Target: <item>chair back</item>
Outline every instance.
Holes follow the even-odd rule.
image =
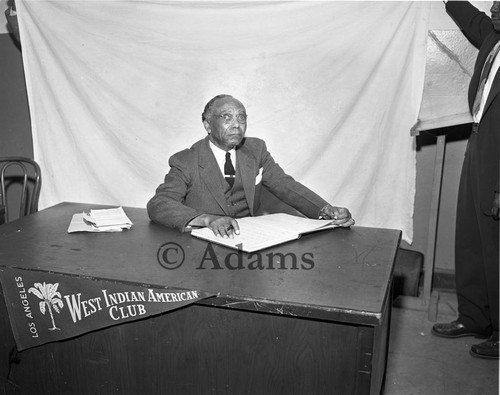
[[[38,204],[41,187],[41,171],[39,166],[33,159],[22,157],[0,157],[0,205],[5,206],[5,223],[13,219],[14,210],[19,202],[18,208],[19,218],[20,218],[38,211]],[[21,190],[20,195],[17,195],[18,199],[14,199],[9,193],[9,198],[7,198],[10,187],[16,184],[21,184]]]

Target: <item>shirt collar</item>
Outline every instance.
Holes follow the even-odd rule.
[[[224,174],[224,168],[226,151],[225,151],[218,147],[210,140],[209,139],[209,143],[210,147],[221,170],[222,174]],[[231,160],[233,163],[233,165],[236,169],[236,151],[234,148],[228,151],[231,155]]]

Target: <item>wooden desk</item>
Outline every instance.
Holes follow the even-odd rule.
[[[151,284],[216,292],[219,296],[161,315],[92,332],[72,339],[25,350],[17,354],[20,362],[11,364],[8,383],[4,383],[8,393],[87,393],[202,394],[206,393],[293,394],[380,394],[384,375],[390,316],[390,288],[394,260],[400,237],[400,231],[359,227],[321,232],[261,252],[263,258],[269,253],[292,253],[299,257],[306,252],[313,254],[314,267],[310,270],[296,269],[239,270],[200,268],[207,246],[205,242],[151,223],[144,209],[124,208],[134,225],[131,230],[119,233],[96,234],[86,233],[66,234],[72,214],[97,205],[63,203],[0,227],[0,257],[3,265],[140,284]],[[13,339],[2,296],[0,303],[0,353],[2,357],[0,376],[5,381],[9,367],[5,362],[13,346]],[[168,241],[183,246],[187,260],[177,270],[167,270],[158,263],[157,252]],[[214,245],[214,251],[221,263],[233,251]]]

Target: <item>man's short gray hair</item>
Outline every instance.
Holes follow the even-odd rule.
[[[202,122],[207,121],[208,117],[210,116],[212,112],[212,108],[214,104],[218,99],[227,98],[233,98],[233,96],[226,94],[220,94],[211,99],[206,105],[202,114]]]

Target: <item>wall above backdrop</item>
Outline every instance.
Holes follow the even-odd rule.
[[[3,17],[0,17],[1,22],[0,23],[0,34],[4,34],[9,33],[7,22],[6,18],[2,16]],[[2,15],[4,14],[5,10],[7,10],[9,4],[7,0],[0,0],[0,10]]]

